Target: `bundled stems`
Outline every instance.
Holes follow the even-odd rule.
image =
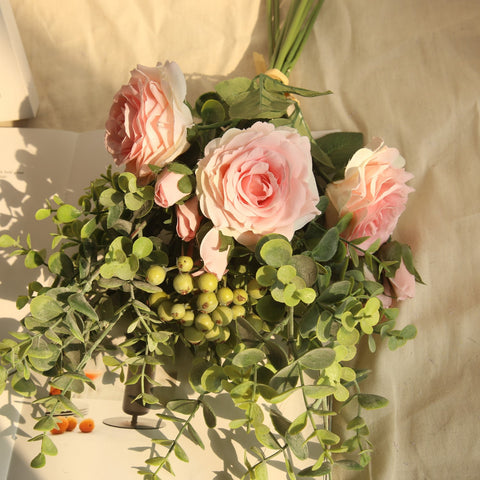
[[[287,15],[282,25],[280,26],[280,0],[267,0],[267,12],[269,32],[269,46],[270,68],[274,68],[278,69],[288,76],[291,70],[299,57],[312,29],[316,19],[323,4],[324,0],[293,0],[290,5]]]

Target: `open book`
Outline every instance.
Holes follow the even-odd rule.
[[[49,248],[52,240],[50,233],[55,231],[55,225],[48,219],[40,221],[35,220],[35,212],[44,206],[45,199],[57,194],[66,202],[75,204],[85,188],[112,164],[112,159],[105,149],[103,139],[104,132],[99,130],[83,133],[53,130],[35,129],[0,128],[0,234],[7,233],[15,238],[20,235],[22,245],[26,244],[27,233],[31,234],[32,247],[38,249]],[[25,294],[29,282],[39,278],[39,269],[29,270],[23,265],[24,257],[10,257],[8,252],[0,250],[0,338],[8,338],[8,332],[18,330],[20,320],[25,312],[16,309],[16,297]],[[6,391],[0,397],[0,429],[3,433],[0,437],[0,479],[6,478],[14,445],[13,439],[19,434],[16,425],[25,421],[21,416],[21,402]]]
[[[0,128],[0,234],[7,233],[15,238],[20,235],[22,245],[25,245],[27,234],[31,234],[32,247],[36,249],[49,248],[52,240],[50,233],[55,232],[55,225],[48,219],[39,221],[35,220],[35,212],[44,206],[46,199],[51,199],[54,194],[58,194],[63,201],[75,205],[85,188],[96,178],[106,170],[107,166],[113,164],[111,156],[105,150],[103,138],[104,132],[100,130],[81,133],[65,131],[40,129]],[[8,252],[0,251],[0,338],[6,336],[8,331],[16,330],[16,323],[21,316],[15,306],[16,298],[21,294],[25,294],[28,283],[36,279],[39,273],[39,269],[29,270],[23,266],[24,257],[9,257]]]

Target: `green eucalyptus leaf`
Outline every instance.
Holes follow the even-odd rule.
[[[57,426],[56,422],[54,418],[50,416],[43,416],[36,422],[33,428],[36,430],[46,432],[51,430]]]
[[[17,241],[14,238],[7,234],[2,234],[0,237],[0,248],[9,248],[13,246],[19,246]]]
[[[113,188],[110,188],[103,190],[99,197],[99,201],[103,206],[108,207],[112,207],[120,203],[123,198],[123,193],[119,192]]]
[[[257,425],[255,428],[255,435],[257,439],[261,444],[267,448],[274,449],[278,449],[278,444],[275,440],[269,428],[265,425]]]
[[[277,270],[273,267],[269,265],[264,265],[259,268],[256,273],[256,279],[260,285],[265,287],[269,287],[273,285],[277,279]]]
[[[331,227],[325,234],[321,239],[319,243],[312,250],[312,254],[314,259],[319,262],[324,262],[328,261],[333,258],[337,250],[338,246],[339,237],[339,233],[336,227]]]
[[[378,395],[370,394],[357,394],[357,401],[361,407],[368,410],[381,408],[385,407],[388,403],[388,399]]]
[[[196,409],[197,405],[197,401],[189,399],[181,399],[177,400],[172,400],[167,403],[167,408],[172,411],[183,414],[188,415],[192,413]]]
[[[319,399],[324,398],[332,394],[336,391],[336,388],[331,386],[325,385],[307,385],[302,387],[304,392],[307,397],[315,399]]]
[[[71,205],[67,204],[62,204],[58,209],[56,213],[56,218],[58,222],[63,223],[71,223],[80,216],[82,212]]]
[[[293,280],[297,275],[297,273],[295,267],[291,265],[283,265],[278,268],[277,275],[277,277],[279,281],[285,284],[287,284],[293,281]]]
[[[14,390],[21,395],[25,397],[30,397],[36,394],[37,389],[32,379],[27,379],[23,378],[18,372],[13,374],[10,382]]]
[[[30,466],[33,468],[42,468],[46,463],[46,458],[44,453],[41,452],[31,461]]]
[[[43,294],[44,295],[39,295],[33,298],[30,305],[30,310],[33,317],[41,321],[48,321],[64,313],[63,309],[59,302],[53,298],[47,295]]]
[[[222,367],[218,365],[212,365],[203,372],[201,379],[201,386],[205,391],[219,393],[222,389],[222,381],[227,379],[227,376],[224,371]]]
[[[313,466],[308,467],[301,470],[298,474],[301,477],[318,477],[328,475],[331,471],[331,464],[328,462],[324,462],[320,468],[314,469]]]
[[[88,221],[88,222],[83,225],[80,234],[81,238],[84,239],[89,238],[95,230],[97,225],[97,221],[96,217],[92,218]]]
[[[68,302],[71,307],[76,311],[84,315],[90,319],[94,321],[98,321],[98,316],[95,310],[91,306],[82,293],[76,293],[68,297]]]
[[[40,208],[42,209],[38,209],[35,214],[35,219],[40,221],[41,220],[48,218],[51,214],[51,209],[47,208]]]
[[[136,211],[140,209],[144,204],[145,200],[136,192],[129,192],[125,194],[124,200],[126,208],[132,211]]]
[[[277,268],[288,264],[290,261],[293,253],[291,244],[286,239],[280,238],[275,238],[268,241],[262,245],[259,252],[260,256],[266,264]]]
[[[285,306],[281,303],[274,300],[271,295],[267,294],[260,298],[255,307],[259,316],[264,320],[271,322],[277,322],[283,319],[285,312]]]
[[[139,259],[143,258],[148,257],[153,250],[153,244],[152,240],[147,237],[139,237],[133,244],[132,249],[132,253]]]
[[[333,363],[335,359],[335,351],[330,348],[317,348],[309,351],[298,359],[298,361],[305,369],[320,370],[325,369]]]
[[[55,445],[51,439],[48,435],[44,435],[42,439],[41,450],[42,453],[46,455],[53,456],[57,455],[58,451],[57,447]]]
[[[217,92],[227,104],[233,104],[237,100],[239,95],[243,94],[249,90],[252,84],[252,80],[248,78],[244,77],[238,77],[226,80],[218,83],[215,87],[215,89]]]
[[[121,190],[126,193],[129,192],[136,192],[137,190],[137,180],[136,176],[132,173],[128,172],[122,172],[118,177],[118,185]]]
[[[211,124],[221,122],[225,119],[225,110],[222,104],[218,100],[214,99],[208,99],[203,105],[200,112],[201,117],[204,123]]]
[[[202,402],[204,420],[208,428],[215,428],[217,423],[216,416],[214,412],[211,408],[206,402]]]
[[[246,368],[254,365],[264,360],[266,354],[261,350],[255,348],[251,348],[242,351],[237,354],[232,360],[232,364],[242,368]]]
[[[188,463],[189,460],[187,455],[184,449],[177,443],[175,443],[174,448],[174,452],[177,458],[182,461]]]
[[[33,250],[30,250],[26,255],[24,261],[25,268],[34,269],[40,266],[44,263],[44,257],[42,256],[42,252],[37,251]]]

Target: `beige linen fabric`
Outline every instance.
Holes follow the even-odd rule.
[[[395,235],[397,239],[411,245],[426,285],[417,287],[416,299],[402,303],[398,323],[401,327],[413,321],[419,329],[418,338],[393,353],[383,344],[374,357],[365,347],[357,365],[374,370],[363,389],[390,398],[389,407],[369,415],[372,441],[375,449],[371,466],[366,472],[336,471],[336,479],[413,480],[480,479],[479,395],[480,339],[479,329],[480,257],[478,243],[480,236],[479,137],[480,53],[480,2],[469,0],[326,0],[309,42],[291,76],[291,84],[318,90],[331,89],[335,95],[302,101],[305,114],[313,130],[337,129],[363,132],[366,139],[380,135],[388,145],[398,147],[407,161],[407,169],[416,175],[411,184],[415,188]],[[38,118],[19,124],[23,126],[83,131],[102,128],[113,96],[137,63],[151,65],[168,59],[177,61],[187,77],[190,101],[224,77],[255,75],[251,52],[267,53],[264,1],[250,0],[11,0],[40,99]],[[198,473],[197,480],[213,480],[214,473]],[[230,478],[227,474],[217,475],[217,480]]]

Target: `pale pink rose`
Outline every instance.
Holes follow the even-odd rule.
[[[347,165],[344,179],[329,184],[326,189],[326,194],[330,201],[330,206],[335,210],[335,214],[331,215],[332,210],[327,208],[327,223],[331,226],[335,224],[337,220],[349,212],[354,215],[348,227],[341,235],[347,240],[352,240],[362,237],[370,237],[359,245],[362,249],[366,249],[378,239],[382,244],[387,241],[394,230],[401,214],[405,210],[408,194],[414,190],[405,184],[414,176],[404,170],[405,161],[400,155],[397,149],[384,146],[382,142],[376,149],[362,148],[355,153]]]
[[[204,237],[200,245],[200,257],[202,258],[204,265],[204,270],[211,273],[215,274],[220,281],[222,277],[225,274],[228,262],[228,255],[230,247],[223,251],[220,251],[221,239],[220,240],[219,229],[211,228]]]
[[[157,178],[155,186],[155,195],[154,199],[156,204],[164,208],[170,207],[187,195],[178,189],[178,183],[185,175],[168,170],[166,167]]]
[[[182,204],[176,205],[177,222],[176,229],[177,235],[186,242],[193,240],[198,230],[202,219],[198,207],[198,197],[193,197]]]
[[[400,265],[396,271],[394,277],[389,279],[394,291],[396,298],[401,301],[409,298],[413,298],[415,294],[415,276],[410,273],[407,269],[402,259]]]
[[[112,155],[117,165],[125,165],[125,170],[135,174],[144,185],[154,178],[148,164],[161,167],[170,162],[187,149],[187,129],[193,122],[191,112],[184,102],[186,94],[186,84],[184,76],[178,65],[172,61],[154,67],[138,66],[133,70],[128,84],[121,87],[115,96],[106,125],[105,145],[107,149]]]
[[[224,235],[231,236],[244,245],[253,247],[261,236],[271,233],[279,233],[291,240],[296,230],[302,227],[320,213],[316,207],[319,198],[312,170],[312,163],[309,138],[299,135],[296,130],[286,127],[275,128],[271,123],[258,122],[246,130],[230,129],[220,138],[214,139],[206,146],[204,159],[199,160],[197,172],[197,191],[202,211]]]

